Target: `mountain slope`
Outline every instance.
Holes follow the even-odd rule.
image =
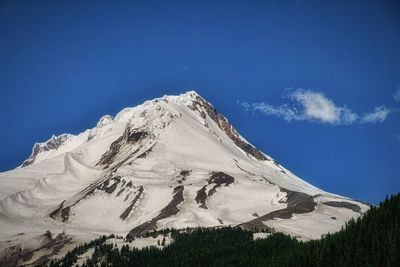
[[[166,96],[146,102],[136,107],[124,109],[113,118],[105,115],[95,127],[77,135],[63,135],[35,145],[31,156],[17,169],[0,174],[0,227],[5,230],[0,234],[0,249],[25,242],[48,230],[57,233],[65,232],[77,240],[86,240],[100,233],[117,233],[132,238],[155,229],[205,226],[210,227],[239,225],[245,228],[254,228],[280,231],[306,239],[315,239],[328,232],[335,232],[348,220],[366,211],[369,206],[350,199],[325,192],[300,179],[277,162],[248,143],[214,107],[195,92],[191,91],[178,96]]]
[[[190,229],[185,231],[171,230],[171,233],[151,233],[150,236],[156,236],[156,240],[168,240],[173,239],[174,241],[157,247],[154,242],[154,247],[139,249],[132,247],[131,242],[124,245],[117,243],[119,249],[115,249],[116,239],[103,237],[74,250],[61,260],[49,266],[75,266],[75,263],[79,263],[86,267],[97,266],[106,262],[111,266],[253,266],[302,266],[306,267],[319,266],[399,266],[400,262],[400,226],[400,194],[387,199],[377,207],[373,207],[356,220],[349,221],[343,229],[336,233],[324,236],[320,239],[303,242],[281,233],[271,234],[264,238],[257,238],[257,234],[235,227]],[[95,252],[81,256],[90,249]]]

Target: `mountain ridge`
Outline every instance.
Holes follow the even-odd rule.
[[[129,239],[144,235],[150,231],[170,228],[238,226],[248,229],[256,229],[273,232],[282,232],[304,239],[315,239],[326,233],[339,230],[344,223],[351,218],[359,216],[369,208],[366,204],[326,192],[302,180],[269,156],[244,139],[223,115],[210,103],[193,91],[176,96],[165,96],[151,100],[132,108],[125,108],[113,117],[109,115],[103,116],[94,127],[76,135],[63,134],[40,144],[40,150],[36,149],[20,168],[0,174],[0,181],[3,185],[0,192],[0,224],[6,231],[0,235],[0,240],[11,241],[7,243],[0,243],[0,249],[13,245],[23,244],[48,230],[57,233],[64,232],[76,242],[93,239],[94,235],[100,233],[112,233],[124,235]],[[23,228],[24,236],[17,236]]]

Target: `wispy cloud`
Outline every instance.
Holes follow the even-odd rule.
[[[289,99],[289,102],[279,106],[274,106],[264,102],[255,103],[239,102],[239,104],[248,111],[258,111],[265,115],[267,115],[279,117],[287,121],[313,121],[323,123],[339,125],[347,125],[355,123],[372,123],[383,122],[392,111],[388,108],[384,106],[375,107],[373,111],[360,116],[356,113],[346,106],[338,106],[323,93],[310,90],[298,89],[288,89],[282,98]]]
[[[375,107],[375,109],[371,112],[366,114],[361,118],[360,123],[375,123],[379,122],[382,123],[392,111],[392,110],[384,106],[379,106],[381,107]]]
[[[281,106],[275,107],[264,102],[249,104],[245,102],[243,103],[238,103],[248,111],[258,111],[266,115],[272,115],[283,118],[284,119],[288,121],[297,120],[304,120],[304,117],[294,108],[288,107],[290,106],[286,104]]]

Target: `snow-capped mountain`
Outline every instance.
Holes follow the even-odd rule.
[[[219,114],[215,108],[195,92],[191,91],[178,96],[166,96],[146,102],[134,108],[126,108],[113,117],[107,115],[101,118],[95,127],[77,135],[54,136],[46,142],[35,144],[31,156],[18,168],[0,174],[0,250],[23,243],[25,247],[37,246],[46,231],[69,237],[64,245],[72,240],[89,240],[101,233],[114,233],[132,238],[156,229],[171,228],[237,226],[283,232],[306,239],[318,238],[324,233],[337,231],[348,220],[366,211],[369,207],[362,203],[321,190],[302,180],[270,157],[260,151],[243,138],[223,115]]]

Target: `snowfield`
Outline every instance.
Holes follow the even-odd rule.
[[[18,258],[16,265],[33,263],[40,257],[54,257],[81,242],[88,241],[102,234],[118,234],[128,238],[140,236],[150,230],[169,228],[239,226],[250,229],[280,231],[304,239],[315,239],[326,233],[339,230],[349,218],[359,216],[368,209],[367,205],[350,199],[323,191],[302,180],[267,155],[259,151],[240,136],[233,127],[214,107],[195,92],[191,91],[178,96],[166,96],[146,102],[136,107],[124,109],[114,117],[103,116],[95,127],[77,135],[54,136],[47,142],[36,144],[30,157],[18,168],[0,174],[0,255]],[[61,246],[58,252],[45,245],[58,240]],[[40,248],[26,261],[21,259],[24,253]],[[43,236],[48,229],[54,236]],[[142,241],[146,244],[153,244],[153,241]]]

